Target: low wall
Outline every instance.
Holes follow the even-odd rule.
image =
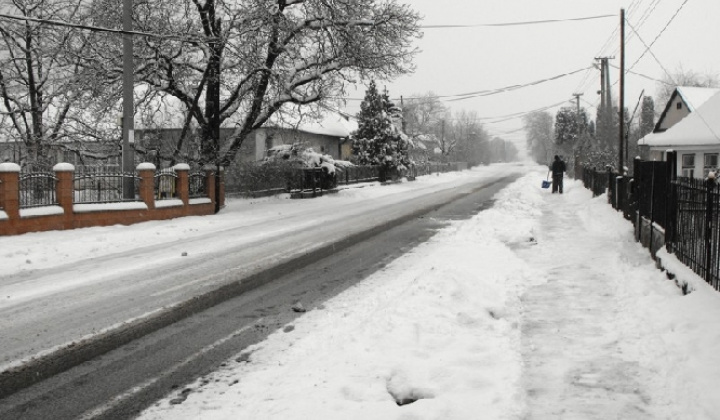
[[[215,194],[215,170],[206,170],[206,182],[205,189],[208,193],[208,197],[189,199],[189,166],[185,164],[175,165],[174,170],[177,175],[176,188],[178,198],[166,200],[155,200],[154,178],[156,170],[154,165],[147,163],[140,164],[137,168],[139,179],[139,200],[115,203],[74,204],[73,199],[75,192],[73,179],[75,170],[72,165],[63,163],[56,165],[53,169],[56,179],[57,205],[20,209],[20,166],[13,163],[1,163],[0,168],[0,235],[13,235],[31,232],[82,228],[96,226],[127,225],[154,220],[163,220],[186,216],[214,215],[216,209]],[[224,204],[224,189],[221,183],[219,190],[219,199],[220,205]]]

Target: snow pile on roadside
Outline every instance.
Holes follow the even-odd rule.
[[[263,342],[246,351],[252,354],[238,358],[249,362],[237,362],[190,386],[194,390],[182,405],[172,406],[169,399],[146,412],[143,418],[203,419],[212,418],[322,419],[417,418],[469,419],[481,413],[488,419],[511,418],[522,411],[522,395],[518,385],[522,369],[519,351],[519,296],[525,284],[535,281],[533,274],[510,248],[522,244],[531,244],[541,191],[531,182],[532,174],[497,194],[497,207],[483,212],[468,221],[456,222],[370,278],[303,316],[290,332],[278,331]]]

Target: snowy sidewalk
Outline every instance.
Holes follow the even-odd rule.
[[[541,271],[547,282],[530,288],[523,295],[522,334],[523,382],[527,395],[527,419],[667,419],[687,418],[672,410],[671,395],[662,387],[664,379],[656,366],[651,365],[643,348],[652,337],[642,331],[642,314],[636,314],[633,306],[642,296],[636,294],[659,293],[667,299],[680,293],[670,283],[662,279],[651,265],[646,250],[639,248],[625,229],[602,229],[602,220],[609,224],[625,225],[622,220],[614,220],[603,211],[584,205],[586,200],[571,189],[566,196],[551,196],[544,207],[537,234],[538,245],[522,255],[528,264]],[[632,282],[642,282],[658,290],[636,290],[639,285]]]
[[[594,198],[580,183],[568,179],[564,195],[553,195],[539,187],[545,169],[537,168],[498,194],[495,206],[470,220],[457,222],[360,284],[322,305],[232,360],[216,372],[183,389],[178,389],[143,414],[143,419],[513,419],[719,419],[720,401],[715,395],[720,382],[720,295],[687,271],[678,272],[697,289],[686,297],[656,268],[647,251],[633,240],[631,226],[601,198]]]

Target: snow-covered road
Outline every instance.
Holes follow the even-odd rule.
[[[686,269],[674,270],[696,290],[685,296],[654,264],[647,251],[634,241],[630,224],[608,206],[604,197],[595,198],[576,181],[566,180],[566,195],[553,195],[539,188],[545,169],[537,168],[498,194],[495,206],[467,221],[456,222],[358,285],[330,300],[231,360],[213,374],[174,391],[143,414],[140,419],[419,419],[720,419],[720,401],[715,394],[720,381],[720,295]]]
[[[254,200],[234,200],[218,215],[210,217],[193,217],[135,225],[36,233],[0,238],[0,372],[23,361],[127,324],[131,320],[139,322],[161,310],[296,257],[366,230],[412,214],[420,209],[435,206],[453,197],[518,171],[517,167],[507,165],[481,168],[472,171],[420,177],[418,181],[386,186],[370,184],[363,188],[351,188],[334,195],[312,200],[289,200],[286,196]]]

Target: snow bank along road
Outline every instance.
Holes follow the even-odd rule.
[[[447,174],[440,177],[423,177],[414,183],[346,190],[332,197],[302,201],[269,199],[234,210],[232,206],[223,214],[214,217],[181,219],[163,223],[157,222],[131,227],[97,228],[66,232],[52,232],[1,238],[0,257],[4,268],[0,280],[0,396],[8,395],[29,384],[83,362],[140,336],[225,300],[371,235],[381,232],[397,222],[414,218],[452,200],[497,182],[517,172],[517,167],[501,166],[473,170],[472,176]]]

